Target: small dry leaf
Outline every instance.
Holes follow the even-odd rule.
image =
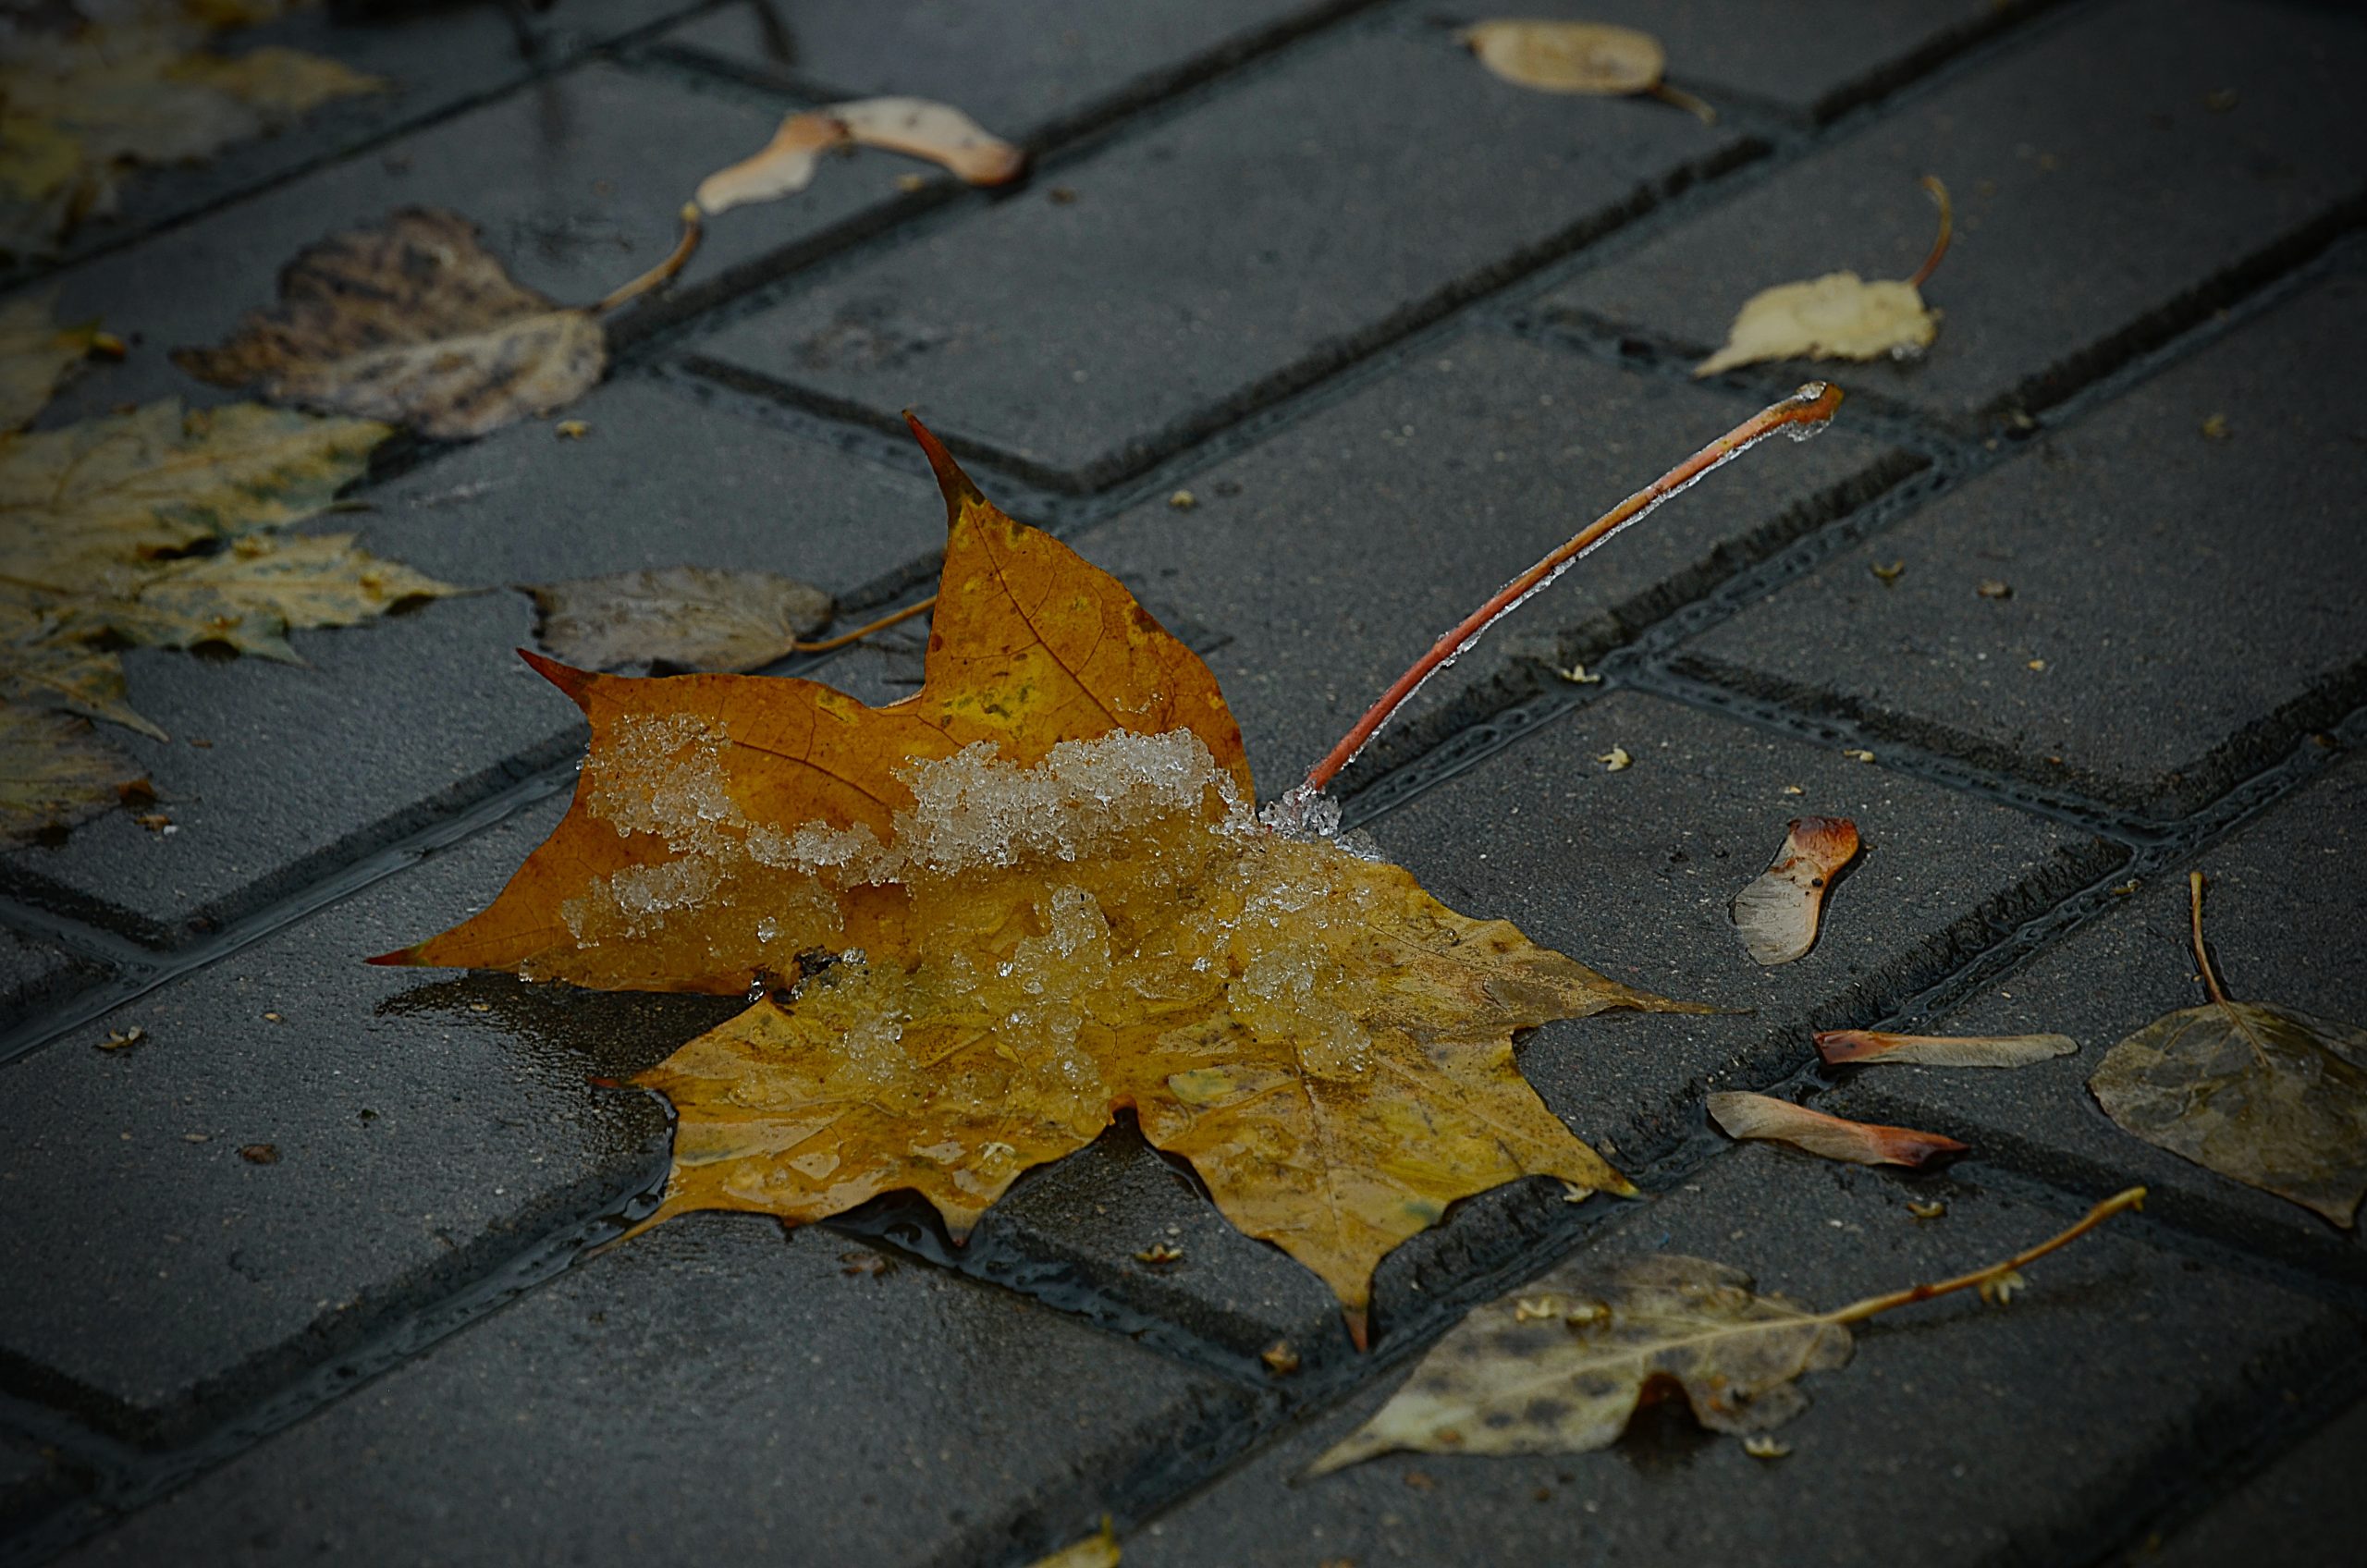
[[[1695,377],[1707,376],[1746,364],[1797,358],[1861,361],[1914,358],[1936,339],[1937,321],[1919,292],[1946,251],[1952,228],[1952,213],[1945,188],[1933,177],[1922,182],[1940,205],[1940,231],[1932,251],[1912,279],[1867,281],[1852,271],[1834,272],[1809,281],[1783,284],[1762,290],[1746,302],[1733,323],[1725,345],[1695,367]]]
[[[99,1045],[98,1048],[104,1050],[117,1050],[127,1048],[139,1043],[145,1035],[144,1028],[134,1026],[126,1030],[111,1032]]]
[[[1287,1376],[1300,1370],[1301,1357],[1286,1340],[1278,1340],[1260,1353],[1260,1359],[1273,1375]]]
[[[776,662],[828,623],[835,610],[831,596],[796,579],[768,572],[682,567],[636,570],[526,588],[541,612],[535,634],[541,647],[580,668],[603,669],[648,660],[694,670],[745,671]]]
[[[1847,1121],[1765,1095],[1722,1091],[1704,1096],[1708,1111],[1720,1129],[1736,1139],[1783,1142],[1825,1158],[1858,1164],[1882,1164],[1919,1167],[1938,1158],[1967,1151],[1968,1145],[1944,1136],[1902,1128]]]
[[[2193,946],[2211,1001],[2166,1014],[2114,1046],[2089,1084],[2107,1115],[2126,1131],[2225,1176],[2300,1203],[2338,1226],[2350,1229],[2367,1187],[2367,1029],[2279,1006],[2230,1000],[2223,991],[2203,948],[2201,926],[2201,876],[2189,878]]]
[[[1623,770],[1632,766],[1633,758],[1623,747],[1614,746],[1609,751],[1597,756],[1595,760],[1602,764],[1606,772],[1615,772]]]
[[[1880,563],[1870,563],[1870,570],[1879,580],[1887,584],[1896,582],[1906,570],[1906,562],[1902,559],[1886,565]]]
[[[1136,1252],[1134,1256],[1138,1262],[1153,1266],[1162,1266],[1180,1261],[1184,1256],[1182,1249],[1167,1243],[1157,1243],[1147,1248]]]
[[[239,1152],[241,1158],[249,1163],[260,1165],[273,1165],[278,1163],[281,1154],[275,1144],[259,1143],[240,1146]]]
[[[1308,1473],[1319,1476],[1392,1451],[1486,1454],[1588,1452],[1607,1447],[1623,1433],[1648,1387],[1674,1384],[1704,1427],[1739,1435],[1776,1427],[1806,1408],[1807,1397],[1793,1382],[1805,1372],[1840,1367],[1852,1354],[1851,1333],[1777,1296],[1754,1294],[1748,1275],[1717,1263],[1672,1254],[1611,1261],[1580,1258],[1527,1287],[1603,1303],[1606,1316],[1585,1326],[1484,1307],[1474,1311],[1430,1351],[1409,1381],[1363,1427],[1318,1459]]]
[[[1745,1452],[1754,1458],[1772,1461],[1788,1456],[1793,1452],[1791,1445],[1766,1434],[1758,1434],[1743,1439],[1742,1446]]]
[[[865,145],[934,161],[973,185],[1000,185],[1017,178],[1024,167],[1025,156],[1018,148],[991,135],[957,108],[918,98],[885,97],[843,103],[787,116],[767,146],[754,156],[707,177],[696,190],[696,206],[712,215],[737,205],[775,199],[803,190],[814,179],[820,153],[843,144]]]
[[[1455,37],[1494,75],[1515,85],[1543,92],[1611,96],[1654,95],[1686,110],[1708,123],[1715,124],[1716,112],[1699,100],[1664,86],[1665,49],[1654,36],[1636,30],[1609,24],[1521,18],[1481,21],[1459,31]]]
[[[1195,508],[1198,503],[1196,495],[1188,489],[1178,489],[1170,496],[1168,503],[1172,509],[1187,511]]]
[[[2009,584],[2001,580],[1989,579],[1981,581],[1975,589],[1980,597],[1992,600],[2002,600],[2011,598],[2013,591]]]
[[[2016,1068],[2078,1051],[2077,1042],[2066,1035],[2049,1034],[2006,1036],[1937,1037],[1855,1030],[1818,1032],[1814,1036],[1815,1048],[1829,1065],[1876,1062],[1946,1067]]]
[[[173,361],[198,378],[225,386],[256,388],[274,400],[401,423],[440,439],[470,439],[570,403],[597,383],[607,363],[605,333],[590,311],[564,308],[515,282],[478,241],[472,222],[445,210],[413,208],[398,212],[378,227],[351,229],[303,251],[281,272],[279,306],[250,315],[239,334],[216,349],[176,349]]]
[[[1752,959],[1769,966],[1793,962],[1809,952],[1817,938],[1821,903],[1833,877],[1858,852],[1858,836],[1853,821],[1840,818],[1805,817],[1790,822],[1785,841],[1766,871],[1736,895],[1731,906],[1732,919]]]
[[[1919,1220],[1934,1219],[1944,1216],[1946,1212],[1946,1204],[1941,1201],[1922,1202],[1908,1200],[1905,1206],[1912,1217]]]
[[[2212,413],[2200,423],[2201,434],[2207,439],[2217,441],[2227,439],[2230,434],[2229,423],[2223,413]]]
[[[1110,1517],[1105,1514],[1096,1534],[1038,1560],[1029,1568],[1117,1568],[1121,1562],[1121,1550]]]
[[[1556,669],[1555,674],[1564,681],[1575,684],[1600,684],[1604,678],[1600,674],[1589,672],[1582,663],[1576,663],[1567,670]]]
[[[1854,761],[1862,764],[1873,764],[1876,760],[1876,754],[1870,750],[1860,749],[1846,750],[1843,754]]]
[[[554,426],[554,435],[558,439],[580,440],[589,433],[589,424],[582,420],[571,419],[558,422]]]

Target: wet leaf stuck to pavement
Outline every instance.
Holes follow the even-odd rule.
[[[1749,363],[1797,358],[1860,361],[1912,358],[1936,340],[1937,318],[1925,305],[1919,291],[1947,251],[1952,233],[1952,208],[1944,185],[1932,176],[1922,181],[1940,207],[1940,227],[1933,248],[1915,275],[1907,280],[1865,280],[1853,271],[1834,272],[1811,280],[1779,285],[1754,295],[1739,311],[1723,346],[1696,366],[1692,374],[1700,378]]]
[[[279,305],[250,315],[238,335],[218,349],[178,349],[173,361],[201,380],[235,388],[253,388],[276,401],[403,424],[437,438],[468,439],[563,407],[596,385],[607,363],[605,332],[590,309],[569,309],[515,283],[478,241],[473,223],[448,211],[415,208],[397,212],[381,226],[343,232],[300,252],[281,273]]]
[[[1857,854],[1860,844],[1854,822],[1845,818],[1808,817],[1791,821],[1785,840],[1768,868],[1736,895],[1729,908],[1733,924],[1753,960],[1768,967],[1791,962],[1809,952],[1819,936],[1821,907],[1833,879]]]
[[[106,340],[94,323],[70,327],[59,326],[53,319],[54,296],[25,296],[0,305],[0,434],[19,430],[40,413],[74,370]]]
[[[2078,1051],[2077,1042],[2066,1035],[2045,1034],[2007,1036],[1924,1036],[1858,1030],[1823,1031],[1814,1035],[1815,1047],[1827,1065],[1888,1064],[1977,1068],[2017,1068]]]
[[[1470,920],[1438,904],[1404,871],[1325,839],[1291,839],[1258,827],[1240,733],[1208,668],[1102,571],[990,505],[934,440],[920,433],[948,499],[950,529],[922,690],[877,709],[809,680],[721,675],[634,680],[536,663],[585,710],[594,736],[571,812],[489,908],[449,932],[381,962],[493,968],[604,988],[773,993],[639,1078],[678,1108],[674,1173],[657,1217],[720,1207],[811,1222],[898,1188],[919,1191],[960,1237],[1024,1170],[1083,1147],[1130,1106],[1152,1145],[1191,1161],[1233,1223],[1280,1245],[1331,1285],[1359,1338],[1373,1266],[1455,1200],[1531,1173],[1621,1193],[1628,1184],[1548,1111],[1514,1066],[1515,1031],[1614,1008],[1676,1009],[1531,944],[1507,923]],[[815,951],[845,956],[807,973]]]
[[[962,111],[942,104],[911,97],[886,97],[847,102],[787,116],[767,145],[755,155],[708,176],[696,189],[695,204],[710,216],[741,205],[777,199],[804,190],[816,176],[822,153],[841,146],[868,146],[937,163],[970,184],[990,186],[1010,182],[1024,171],[1026,157],[1019,149],[991,135]]]
[[[36,709],[10,702],[0,703],[0,839],[20,839],[44,829],[67,827],[118,805],[118,785],[136,771],[126,757],[92,734],[87,721],[64,713]]]
[[[769,572],[712,570],[688,566],[638,570],[527,587],[539,610],[536,641],[547,653],[581,668],[606,669],[646,660],[697,671],[745,671],[776,662],[829,623],[835,610],[830,595],[796,579]]]
[[[268,0],[246,0],[233,8],[195,0],[141,0],[107,7],[98,20],[59,5],[21,19],[0,43],[6,84],[0,125],[0,254],[47,256],[85,219],[115,212],[121,182],[134,168],[194,162],[292,123],[315,107],[338,98],[386,91],[387,84],[324,57],[275,46],[227,56],[208,47],[237,24],[265,19],[284,7]]]
[[[2166,1014],[2114,1046],[2089,1083],[2104,1113],[2126,1131],[2223,1175],[2299,1203],[2338,1226],[2351,1229],[2367,1185],[2367,1029],[2276,1005],[2230,1000],[2211,965],[2201,929],[2202,875],[2189,876],[2190,937],[2209,1002]]]
[[[1868,1298],[1829,1312],[1812,1312],[1780,1295],[1757,1293],[1749,1275],[1714,1261],[1666,1254],[1605,1260],[1583,1256],[1471,1313],[1432,1348],[1398,1392],[1354,1434],[1318,1458],[1307,1474],[1318,1476],[1390,1452],[1498,1455],[1597,1451],[1616,1441],[1642,1403],[1677,1397],[1708,1430],[1746,1438],[1779,1427],[1808,1408],[1800,1376],[1846,1366],[1855,1348],[1847,1324],[1968,1288],[2001,1303],[2000,1281],[2020,1280],[2018,1270],[2142,1200],[2143,1188],[2119,1193],[2058,1235],[1997,1264],[1954,1279]]]
[[[1942,1135],[1891,1126],[1848,1121],[1765,1095],[1739,1092],[1719,1092],[1705,1096],[1705,1105],[1713,1122],[1731,1138],[1781,1142],[1825,1158],[1850,1163],[1920,1167],[1935,1159],[1967,1151],[1968,1145]]]
[[[1486,20],[1461,30],[1455,36],[1494,75],[1515,85],[1543,92],[1608,96],[1656,96],[1713,125],[1718,116],[1706,103],[1665,85],[1666,51],[1656,37],[1633,29],[1607,24],[1524,18]]]

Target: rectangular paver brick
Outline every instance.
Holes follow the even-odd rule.
[[[2105,914],[1930,1024],[1927,1032],[1948,1034],[2061,1032],[2079,1042],[2079,1053],[2003,1072],[1893,1066],[1856,1069],[1837,1098],[1836,1109],[1952,1131],[1978,1146],[2014,1150],[2018,1162],[2084,1182],[2142,1181],[2159,1192],[2154,1212],[2294,1259],[2367,1278],[2359,1241],[2297,1205],[2240,1184],[2120,1131],[2097,1106],[2086,1084],[2115,1044],[2165,1013],[2206,1002],[2190,953],[2187,878],[2172,874],[2136,888]],[[2367,1027],[2367,977],[2360,967],[2360,934],[2367,929],[2367,766],[2353,759],[2324,774],[2230,840],[2203,851],[2193,863],[2206,874],[2206,937],[2228,994]]]
[[[1658,106],[1523,92],[1483,72],[1444,31],[1404,18],[1389,25],[1351,25],[1235,80],[1192,107],[1058,170],[1062,201],[1035,190],[974,213],[719,332],[698,349],[717,374],[756,380],[882,423],[914,406],[952,442],[988,449],[1044,484],[1090,488],[1129,472],[1259,401],[1313,379],[1373,345],[1650,205],[1663,193],[1744,155],[1745,139]]]
[[[1436,345],[1355,396],[1191,480],[1191,511],[1155,498],[1075,540],[1078,549],[1149,596],[1229,635],[1212,659],[1265,793],[1278,793],[1328,750],[1397,674],[1498,587],[1603,511],[1754,411],[1755,401],[1689,386],[1648,373],[1480,331]],[[1663,508],[1585,560],[1423,690],[1343,786],[1438,728],[1507,699],[1490,686],[1546,680],[1538,655],[1567,668],[1913,470],[1919,459],[1848,430],[1846,408],[1841,426],[1805,448],[1776,442]]]
[[[2336,1419],[2201,1516],[2171,1533],[2165,1547],[2148,1560],[2160,1568],[2218,1568],[2250,1558],[2267,1547],[2272,1560],[2293,1568],[2345,1568],[2355,1562],[2362,1537],[2367,1537],[2367,1505],[2358,1488],[2358,1459],[2367,1452],[2367,1403]]]
[[[2350,265],[1867,544],[1840,553],[1817,572],[1695,643],[1699,662],[1721,680],[1857,716],[1877,733],[1891,732],[2054,786],[2077,787],[2125,806],[2191,807],[2219,792],[2289,744],[2296,729],[2332,722],[2367,690],[2367,548],[2357,527],[2354,358],[2367,351],[2367,267]],[[1870,568],[1901,561],[1905,572],[1884,582]]]
[[[1736,1439],[1701,1435],[1673,1408],[1607,1452],[1493,1457],[1394,1453],[1313,1481],[1293,1479],[1380,1404],[1400,1379],[1391,1378],[1123,1540],[1127,1568],[1300,1568],[1327,1560],[1381,1565],[1716,1562],[1738,1568],[1846,1562],[1963,1565],[2099,1560],[2136,1510],[2189,1487],[2197,1458],[2220,1455],[2314,1377],[2314,1363],[2356,1354],[2358,1323],[2312,1297],[2152,1246],[2140,1223],[2119,1221],[2028,1270],[2029,1287],[2000,1311],[1967,1294],[1862,1325],[1849,1366],[1803,1379],[1809,1408],[1773,1434],[1793,1451],[1780,1462],[1750,1458]],[[1904,1206],[1935,1186],[1762,1147],[1735,1153],[1587,1245],[1589,1256],[1694,1255],[1748,1270],[1760,1288],[1823,1307],[1994,1260],[2066,1225],[2080,1206],[2044,1190],[1979,1179],[1954,1187],[1944,1220],[1918,1223]],[[2246,1546],[2284,1562],[2270,1538]]]
[[[558,818],[556,798],[295,926],[175,982],[7,1066],[0,1113],[0,1370],[23,1395],[60,1404],[124,1436],[171,1439],[360,1341],[386,1319],[484,1273],[551,1230],[596,1211],[663,1175],[668,1136],[662,1109],[642,1095],[594,1088],[587,1078],[637,1072],[730,1011],[682,999],[570,993],[489,976],[472,981],[363,965],[362,958],[430,935],[489,895]],[[98,1051],[94,1043],[135,1024],[146,1036],[129,1050]]]
[[[1272,42],[1359,7],[1369,0],[1165,0],[1117,9],[1100,0],[899,0],[856,5],[766,2],[725,6],[664,33],[662,46],[802,94],[827,100],[907,94],[950,103],[1005,138],[1040,144],[1220,67]]]
[[[2330,11],[2187,1],[2094,8],[1848,134],[1741,195],[1552,294],[1548,310],[1671,343],[1690,358],[1716,347],[1745,300],[1769,286],[1848,268],[1869,277],[1907,277],[1932,243],[1933,212],[1916,184],[1927,173],[1946,180],[1957,204],[1957,242],[1924,293],[1944,316],[1936,343],[1917,361],[1833,365],[1834,380],[1962,426],[2055,402],[2149,343],[2160,341],[2323,241],[2367,194],[2367,152],[2343,108],[2345,87],[2367,64],[2367,28]],[[1748,372],[1756,381],[1782,380],[1796,365]]]
[[[932,484],[733,416],[646,381],[604,387],[574,408],[590,433],[568,442],[541,423],[514,428],[366,493],[374,510],[324,519],[320,527],[360,532],[366,546],[448,581],[488,590],[350,628],[294,636],[307,668],[139,649],[126,655],[132,704],[171,732],[172,742],[113,735],[152,780],[178,831],[161,838],[117,813],[82,826],[58,846],[18,849],[0,862],[0,875],[28,896],[93,915],[153,941],[235,919],[449,809],[472,802],[530,768],[563,763],[581,743],[574,707],[514,656],[533,643],[533,607],[509,586],[672,563],[787,572],[837,594],[858,588],[940,545],[944,513]]]
[[[589,1262],[63,1560],[75,1564],[235,1560],[243,1562],[638,1564],[655,1561],[913,1565],[1027,1561],[1086,1530],[1114,1498],[1189,1474],[1196,1454],[1250,1412],[1250,1395],[1013,1298],[922,1266],[867,1275],[843,1260],[877,1256],[822,1230],[784,1236],[770,1219],[700,1214],[677,1219]]]
[[[104,976],[104,967],[49,941],[0,928],[0,1033],[4,1033],[65,997]]]
[[[133,348],[126,362],[84,375],[50,409],[45,424],[169,394],[211,402],[232,395],[186,376],[166,359],[170,349],[222,342],[249,312],[273,305],[278,271],[303,247],[411,206],[446,207],[478,223],[483,241],[518,281],[566,304],[589,304],[668,253],[679,237],[678,213],[703,177],[761,148],[778,124],[778,112],[729,89],[705,90],[595,61],[213,212],[135,247],[69,270],[58,279],[60,319],[98,318]],[[823,231],[897,199],[888,154],[867,154],[833,167],[796,202],[765,204],[716,217],[663,312],[778,250],[807,243]],[[639,307],[613,319],[614,332],[637,330]]]

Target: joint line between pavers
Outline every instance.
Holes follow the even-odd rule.
[[[32,937],[51,942],[76,955],[127,971],[145,970],[159,962],[155,953],[135,942],[89,923],[37,907],[0,894],[0,925]]]

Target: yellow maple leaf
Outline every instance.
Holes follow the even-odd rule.
[[[949,503],[950,531],[923,688],[909,700],[875,709],[813,681],[719,674],[643,680],[534,662],[584,709],[594,734],[571,812],[490,907],[449,932],[378,962],[498,968],[607,988],[771,992],[643,1076],[679,1109],[674,1173],[659,1215],[722,1207],[810,1222],[901,1187],[926,1195],[959,1238],[1024,1170],[1082,1147],[1130,1108],[1151,1142],[1193,1162],[1226,1216],[1313,1268],[1337,1293],[1359,1340],[1374,1265],[1457,1200],[1529,1173],[1619,1193],[1628,1184],[1547,1110],[1514,1066],[1514,1032],[1614,1007],[1679,1010],[1530,943],[1514,927],[1450,912],[1402,870],[1327,839],[1293,839],[1258,824],[1240,733],[1208,668],[1103,571],[995,508],[916,423]]]

